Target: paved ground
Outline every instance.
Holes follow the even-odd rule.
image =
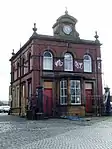
[[[5,115],[0,114],[0,149],[112,149],[112,117],[94,118],[89,121],[71,121],[63,119],[53,119],[41,121],[29,121],[23,118],[19,118],[15,116],[11,116]]]

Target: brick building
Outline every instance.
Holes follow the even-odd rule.
[[[94,113],[95,98],[91,97],[102,96],[102,85],[101,62],[101,56],[100,47],[101,45],[98,39],[97,31],[95,37],[95,41],[81,39],[78,32],[76,30],[76,26],[77,20],[73,17],[69,15],[67,11],[65,11],[65,14],[59,17],[56,22],[53,26],[53,36],[45,35],[41,35],[37,33],[36,24],[34,24],[33,33],[27,42],[22,46],[18,52],[13,54],[10,60],[11,62],[11,88],[12,100],[11,105],[13,114],[26,115],[26,107],[30,98],[36,94],[36,89],[39,85],[43,87],[43,111],[49,113],[49,117],[53,115],[53,108],[61,115],[84,115],[88,113]]]

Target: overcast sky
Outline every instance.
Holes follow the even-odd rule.
[[[0,89],[0,100],[8,100],[8,96],[10,81],[10,64],[9,60],[11,56],[12,49],[15,49],[16,53],[19,49],[21,41],[22,46],[29,38],[33,32],[32,30],[34,22],[37,24],[38,32],[40,34],[45,34],[52,35],[53,33],[52,27],[56,20],[59,16],[64,14],[65,10],[65,7],[67,7],[69,14],[75,17],[78,21],[76,28],[80,35],[80,38],[94,40],[94,35],[96,30],[98,31],[99,39],[102,44],[101,50],[103,63],[103,83],[107,84],[112,89],[112,68],[111,64],[112,56],[112,49],[111,45],[112,35],[112,0],[0,0],[0,84],[1,82]]]

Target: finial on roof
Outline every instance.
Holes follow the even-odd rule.
[[[67,7],[65,7],[66,11],[65,9],[65,14],[68,14]]]
[[[99,38],[98,33],[97,35],[97,31],[95,31],[95,36],[94,36],[96,40]]]
[[[35,22],[34,25],[33,31],[36,32],[37,31],[36,24]]]
[[[99,37],[96,30],[95,33],[95,37],[94,35],[95,39],[95,42],[99,43],[99,40],[98,39]]]
[[[36,23],[34,23],[34,27],[31,29],[34,31],[31,37],[29,38],[32,39],[33,39],[37,37],[37,33],[36,30],[37,32]]]
[[[14,50],[13,48],[12,52],[12,56],[14,56],[15,55]]]

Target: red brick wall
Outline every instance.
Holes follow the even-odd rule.
[[[93,78],[93,77],[97,80],[98,77],[98,89],[99,87],[98,94],[101,95],[102,95],[102,79],[101,74],[97,75],[96,70],[97,66],[96,65],[96,61],[97,57],[101,57],[100,48],[99,46],[91,45],[75,44],[70,43],[69,48],[67,48],[67,43],[62,42],[50,41],[41,40],[37,39],[39,40],[34,40],[33,47],[33,55],[37,55],[37,57],[33,57],[33,68],[35,71],[33,73],[33,91],[35,92],[36,87],[41,84],[40,75],[41,77],[42,72],[42,56],[41,59],[40,61],[39,58],[40,55],[43,56],[43,52],[49,48],[52,53],[54,57],[59,57],[63,56],[65,52],[72,52],[74,57],[78,58],[79,59],[83,59],[84,53],[85,55],[88,51],[89,49],[89,53],[92,58],[93,62],[93,73],[91,74],[84,73],[85,77]]]

